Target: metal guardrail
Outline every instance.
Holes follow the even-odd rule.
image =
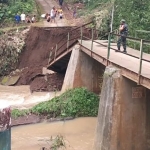
[[[118,36],[119,37],[121,36],[118,31],[117,29],[109,33],[108,34],[108,45],[105,45],[99,42],[94,40],[94,28],[91,29],[91,38],[87,37],[84,35],[83,34],[83,27],[87,26],[88,25],[93,23],[94,22],[90,22],[81,26],[71,30],[71,31],[64,35],[62,39],[56,44],[55,49],[53,52],[53,48],[50,52],[50,54],[48,64],[53,61],[63,53],[63,52],[68,51],[68,50],[72,44],[80,38],[81,42],[81,46],[82,44],[82,40],[84,39],[82,38],[93,41],[91,43],[91,55],[92,57],[93,49],[93,43],[96,43],[101,45],[105,47],[107,47],[107,66],[109,61],[110,55],[110,50],[118,50],[111,47],[111,38],[112,36],[116,36],[116,40],[118,40]],[[143,44],[145,44],[150,45],[150,41],[148,40],[126,36],[126,37],[129,41],[136,42],[140,43],[140,53],[139,57],[126,53],[125,55],[128,55],[135,58],[139,59],[139,65],[138,78],[138,82],[136,83],[140,84],[140,78],[142,70],[142,62],[143,60],[149,62],[150,62],[150,60],[147,60],[143,58]],[[71,37],[74,31],[75,33],[78,30],[80,30],[80,35],[75,37]],[[64,38],[66,38],[65,42],[63,43],[61,43]],[[63,51],[60,51],[62,47],[63,48],[64,47]],[[72,43],[70,42],[73,41]],[[52,53],[54,52],[54,54]]]
[[[73,43],[77,42],[77,40],[81,37],[83,36],[81,35],[74,36],[76,35],[76,32],[78,32],[82,34],[83,32],[83,27],[87,27],[86,26],[91,24],[94,22],[90,22],[88,23],[87,23],[81,26],[75,28],[71,30],[67,33],[63,35],[63,36],[57,43],[50,51],[49,57],[48,64],[53,61],[57,59],[56,58],[60,56],[63,52],[67,51]],[[63,43],[61,42],[64,41]],[[67,40],[64,40],[65,39]]]
[[[138,82],[136,83],[140,84],[140,78],[142,70],[142,62],[143,60],[149,62],[150,62],[149,60],[147,60],[143,59],[143,44],[147,44],[148,43],[149,45],[150,41],[142,39],[130,37],[126,36],[127,39],[129,40],[133,40],[137,42],[140,42],[140,56],[138,57],[135,57],[139,59],[139,65],[138,78]],[[108,53],[107,51],[108,55],[107,56],[107,60],[109,60],[110,54],[110,49],[112,49],[111,46],[111,36],[113,35],[120,36],[122,35],[118,34],[111,33],[109,34],[108,43]],[[134,57],[136,56],[131,55],[130,56]],[[118,49],[113,49],[116,50]],[[125,54],[128,55],[130,54]]]
[[[140,53],[139,57],[126,53],[125,55],[128,55],[135,58],[139,59],[139,64],[138,79],[137,84],[140,84],[140,78],[142,75],[141,76],[142,68],[142,62],[143,60],[149,62],[150,64],[150,60],[147,60],[143,58],[143,46],[144,44],[149,45],[150,45],[150,41],[148,40],[141,39],[139,38],[135,38],[127,36],[125,37],[130,41],[136,42],[140,43]],[[91,50],[90,48],[91,52],[91,56],[92,56],[93,46],[93,42],[101,45],[105,47],[107,47],[107,64],[108,66],[108,62],[110,57],[110,49],[114,50],[116,51],[117,49],[112,48],[111,45],[111,39],[112,35],[116,36],[118,41],[118,37],[122,36],[121,35],[117,33],[119,33],[118,30],[114,30],[113,32],[108,33],[108,45],[105,45],[101,43],[96,41],[92,38],[94,38],[92,35]],[[82,44],[82,39],[83,37],[89,40],[89,38],[85,37],[81,32],[81,46]],[[93,30],[92,31],[93,33]]]

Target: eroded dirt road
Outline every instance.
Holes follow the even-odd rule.
[[[73,19],[72,14],[72,12],[68,10],[66,6],[64,6],[62,7],[63,11],[64,17],[63,19],[59,19],[59,18],[58,14],[56,17],[56,21],[55,23],[47,22],[44,18],[42,23],[40,23],[34,24],[37,26],[52,27],[61,27],[70,26],[74,26],[76,25],[76,21],[77,20]],[[53,7],[54,7],[55,5],[56,9],[60,8],[60,7],[57,1],[55,0],[36,0],[42,7],[43,8],[43,12],[44,14],[49,13],[50,13],[50,12],[52,8]]]

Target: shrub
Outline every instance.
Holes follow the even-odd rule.
[[[48,115],[51,117],[66,117],[73,116],[71,117],[92,116],[97,116],[98,112],[99,101],[99,97],[95,94],[89,91],[85,88],[74,88],[76,89],[69,90],[60,96],[53,98],[53,99],[46,102],[43,102],[37,105],[31,109],[32,113]]]

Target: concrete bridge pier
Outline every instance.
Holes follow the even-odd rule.
[[[78,45],[77,45],[73,48],[72,52],[68,65],[66,72],[62,89],[63,92],[68,89],[79,87],[85,87],[91,91],[92,91],[99,94],[100,93],[101,85],[103,77],[104,69],[105,71],[105,66],[104,66],[80,50],[80,46]]]
[[[111,66],[107,66],[105,71],[99,107],[98,121],[97,126],[95,143],[94,150],[148,150],[148,144],[150,137],[150,91],[143,87],[138,85],[134,82],[126,78],[121,75],[120,70]]]

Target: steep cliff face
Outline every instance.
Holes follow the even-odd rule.
[[[10,73],[12,70],[16,69],[19,58],[19,54],[21,53],[23,48],[25,44],[25,39],[29,30],[30,29],[26,28],[25,29],[9,31],[6,32],[1,34],[0,37],[0,76],[6,75]]]

